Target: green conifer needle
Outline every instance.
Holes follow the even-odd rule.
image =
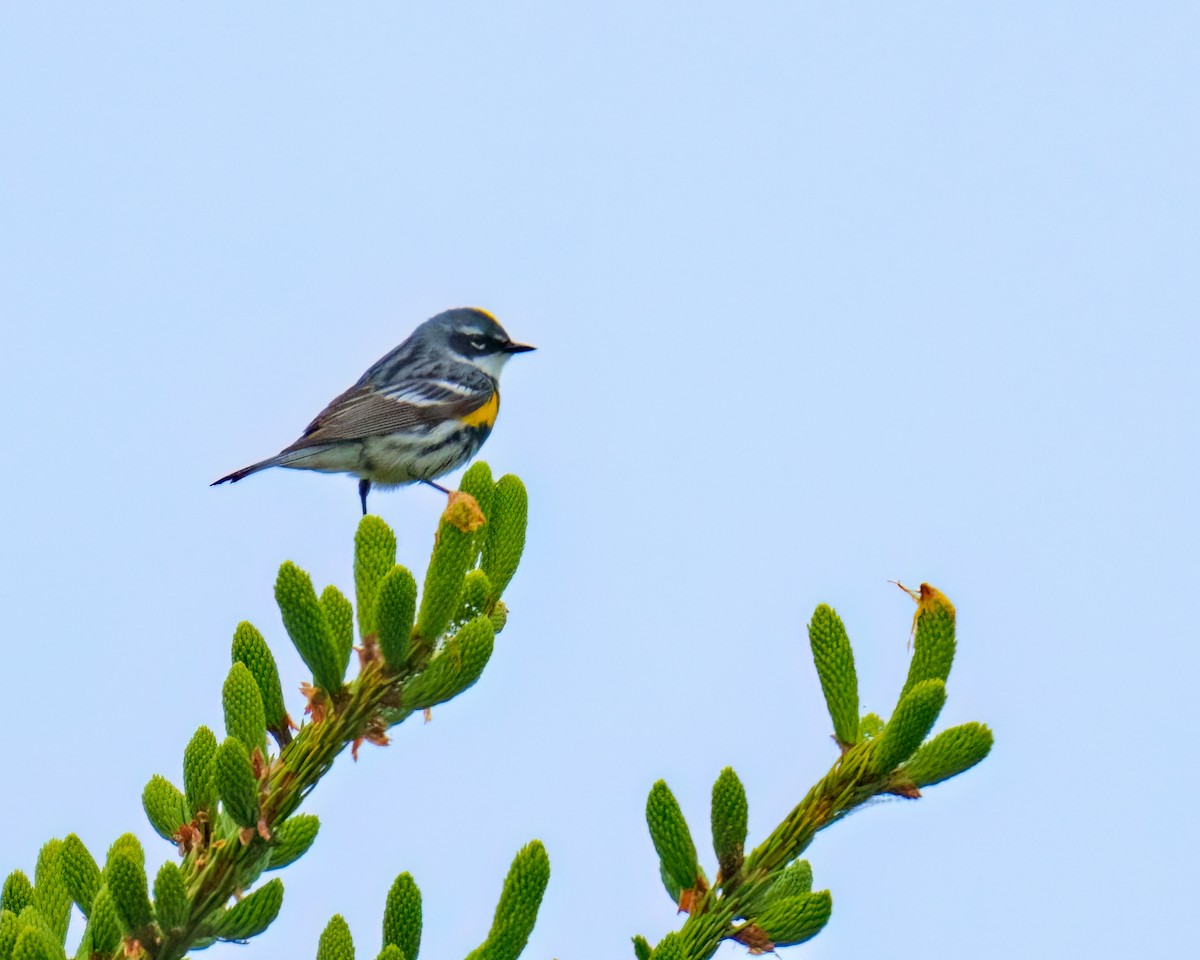
[[[273,844],[267,869],[274,870],[288,865],[306,853],[316,839],[320,824],[317,816],[306,814],[295,814],[273,828]]]
[[[929,679],[916,684],[904,695],[882,735],[872,745],[870,766],[873,773],[888,773],[910,757],[926,737],[936,721],[945,702],[946,694],[944,681],[937,679]]]
[[[815,610],[808,628],[811,649],[823,692],[833,724],[836,738],[841,745],[848,747],[857,742],[859,701],[856,672],[852,649],[842,620],[830,606],[821,603]]]
[[[85,917],[90,915],[92,902],[100,885],[100,872],[98,864],[78,836],[73,833],[64,838],[62,850],[63,874],[70,897],[80,908]]]
[[[147,818],[155,832],[168,841],[172,841],[182,825],[191,821],[184,794],[165,778],[157,774],[152,777],[143,790],[142,801]]]
[[[385,945],[393,945],[399,949],[406,960],[418,960],[422,931],[422,899],[419,889],[409,873],[405,872],[396,878],[387,896],[383,922],[383,941]]]
[[[664,781],[660,780],[653,785],[647,801],[646,816],[651,838],[665,871],[679,888],[681,892],[694,888],[700,872],[696,850],[690,832],[677,801]]]
[[[468,960],[516,960],[525,946],[532,931],[549,878],[550,864],[542,843],[535,840],[519,851],[506,877],[500,899],[495,912],[492,926],[486,941],[468,956]]]
[[[16,915],[32,902],[33,885],[24,872],[20,870],[15,870],[9,874],[4,883],[2,893],[0,893],[0,909],[7,910]]]
[[[498,599],[507,587],[516,571],[524,549],[528,514],[528,496],[522,480],[510,473],[497,480],[492,506],[492,513],[483,546],[481,568],[487,574],[492,590],[492,600]]]
[[[263,705],[266,727],[277,737],[289,737],[289,721],[283,697],[281,683],[276,662],[265,640],[259,631],[249,622],[243,621],[236,627],[232,644],[232,657],[234,661],[244,663],[250,671],[258,687]]]
[[[312,672],[315,684],[322,689],[334,694],[341,688],[344,668],[339,646],[333,639],[322,607],[316,595],[309,575],[288,560],[281,566],[275,588],[275,594],[285,628],[304,662]]]
[[[736,876],[742,865],[747,831],[748,806],[744,787],[731,767],[725,767],[714,783],[712,794],[711,821],[714,847],[720,867],[721,879],[727,883]]]
[[[417,591],[416,581],[410,571],[402,565],[395,565],[382,578],[377,591],[376,631],[381,651],[388,667],[396,672],[406,665],[410,650],[411,638],[416,611]]]
[[[954,606],[939,590],[923,582],[917,594],[918,611],[914,617],[914,629],[913,654],[906,682],[901,693],[901,699],[917,684],[928,679],[939,679],[945,682],[951,670],[956,648],[955,620],[956,615]]]
[[[417,620],[416,632],[426,647],[432,646],[448,627],[459,605],[464,578],[473,561],[475,539],[480,528],[484,526],[484,518],[473,498],[456,492],[452,494],[440,523],[426,577]]]
[[[218,794],[229,816],[241,827],[255,827],[259,818],[259,808],[256,782],[249,753],[245,745],[238,738],[228,737],[219,748],[215,758],[214,777]]]
[[[339,658],[339,672],[344,677],[353,650],[354,630],[354,612],[350,601],[332,584],[325,588],[320,597],[320,604],[324,613],[330,636]]]
[[[478,680],[492,653],[494,644],[494,632],[490,619],[481,616],[464,626],[432,659],[424,670],[405,684],[402,694],[404,708],[411,710],[424,709],[451,699],[472,685]]]
[[[183,928],[187,923],[189,912],[189,901],[185,882],[181,870],[173,861],[167,861],[161,867],[154,882],[154,910],[156,918],[164,934]]]
[[[320,937],[317,954],[317,960],[354,960],[355,954],[351,933],[345,920],[339,915],[335,915],[331,920]]]
[[[354,574],[360,635],[364,638],[376,632],[376,595],[382,579],[395,564],[396,552],[396,538],[390,527],[377,516],[369,515],[361,519],[355,538]]]
[[[232,907],[225,911],[213,925],[213,933],[218,939],[230,941],[244,941],[262,933],[276,918],[282,905],[284,891],[282,881],[276,877],[243,898]]]
[[[218,747],[216,736],[207,726],[201,726],[191,738],[184,751],[183,774],[186,801],[189,809],[195,814],[210,807],[215,800],[215,789],[213,783],[214,760]]]
[[[814,893],[804,893],[772,901],[754,920],[776,947],[795,945],[806,941],[817,935],[829,920],[832,907],[831,897],[828,890]]]
[[[993,744],[993,732],[983,723],[971,722],[943,731],[920,747],[900,772],[918,787],[928,786],[944,781],[965,771],[981,761],[988,755]]]
[[[149,896],[147,879],[143,866],[125,851],[118,851],[109,858],[104,871],[104,880],[123,931],[126,935],[134,937],[153,921],[153,912]]]

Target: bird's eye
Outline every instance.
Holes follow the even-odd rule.
[[[472,338],[469,342],[474,350],[478,352],[482,352],[485,350],[486,344],[484,340],[477,338]]]

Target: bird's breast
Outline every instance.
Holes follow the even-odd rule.
[[[497,418],[499,407],[499,394],[495,390],[483,405],[458,419],[462,424],[469,427],[481,428],[489,432]]]

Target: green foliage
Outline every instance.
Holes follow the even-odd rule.
[[[230,941],[243,941],[262,933],[276,918],[281,908],[283,899],[283,881],[275,878],[254,891],[227,910],[213,923],[212,932],[218,939]]]
[[[376,633],[376,604],[377,592],[384,577],[396,563],[396,538],[390,527],[377,516],[369,515],[363,517],[359,524],[355,538],[354,571],[357,610],[360,633],[363,638]]]
[[[768,903],[784,898],[793,897],[810,892],[813,880],[813,875],[811,866],[807,860],[796,860],[783,869],[771,886],[763,902]]]
[[[276,662],[263,636],[251,623],[242,620],[235,630],[232,645],[232,661],[245,664],[255,681],[261,698],[266,728],[277,738],[289,736],[289,720],[283,698],[281,683]]]
[[[700,873],[696,849],[679,805],[663,779],[653,785],[647,801],[646,816],[652,840],[665,874],[681,892],[694,888]]]
[[[465,576],[474,559],[475,541],[478,530],[484,525],[484,519],[473,499],[456,494],[452,494],[439,526],[431,559],[426,575],[415,631],[427,648],[445,632],[458,608]]]
[[[549,878],[550,864],[542,843],[535,840],[519,851],[506,877],[491,929],[485,942],[469,954],[467,960],[516,960],[525,946],[532,931]]]
[[[10,960],[19,932],[19,927],[16,914],[12,910],[4,909],[0,911],[0,960]]]
[[[317,960],[354,960],[355,954],[352,937],[346,921],[339,915],[335,915],[326,927],[320,938],[318,947]]]
[[[490,522],[492,518],[495,487],[490,467],[485,461],[476,461],[463,475],[459,484],[460,491],[471,495],[476,501],[482,515]],[[482,536],[475,539],[473,554],[470,562],[472,566],[478,562],[486,538]]]
[[[404,566],[397,564],[384,575],[377,589],[377,610],[375,622],[379,644],[386,664],[393,670],[401,670],[406,664],[409,654],[417,601],[417,584],[411,572]]]
[[[44,931],[53,938],[57,936],[50,922],[36,907],[31,904],[21,911],[17,918],[19,932],[29,927]]]
[[[948,679],[956,649],[955,621],[956,617],[955,608],[942,593],[924,582],[920,587],[915,627],[914,651],[906,681],[901,693],[901,699],[919,683],[929,679],[938,679],[944,682]]]
[[[528,497],[523,483],[517,476],[509,474],[502,477],[496,483],[491,512],[482,551],[481,568],[488,577],[492,590],[492,599],[498,599],[507,587],[519,564],[525,546],[528,511]]]
[[[812,868],[799,857],[817,833],[880,794],[919,797],[918,785],[954,775],[985,756],[991,745],[991,732],[978,723],[955,728],[921,746],[936,721],[945,700],[945,684],[954,654],[954,611],[949,601],[931,586],[921,584],[916,621],[916,649],[904,693],[888,725],[872,713],[858,719],[857,683],[852,650],[843,625],[830,606],[818,606],[809,626],[811,649],[842,752],[831,769],[757,847],[745,853],[746,806],[744,792],[730,769],[723,771],[713,789],[712,837],[721,868],[719,886],[708,888],[677,802],[660,780],[652,790],[646,813],[664,884],[686,917],[681,930],[664,938],[650,955],[685,960],[708,960],[723,939],[736,940],[756,955],[815,937],[829,919],[832,901],[828,891],[812,892]],[[638,960],[645,960],[648,944],[634,940]]]
[[[323,609],[317,597],[308,574],[288,560],[281,567],[276,581],[275,594],[285,628],[304,662],[312,672],[316,686],[334,694],[341,688],[345,665],[339,645],[333,638]]]
[[[89,916],[93,899],[100,884],[100,870],[94,858],[77,835],[73,833],[64,838],[61,852],[63,877],[70,899],[79,905],[80,909],[85,916]]]
[[[354,612],[350,602],[335,586],[329,585],[323,591],[319,600],[329,632],[330,639],[339,657],[339,674],[344,677],[353,648],[354,632]]]
[[[71,898],[64,875],[62,859],[62,841],[54,839],[47,842],[41,849],[36,863],[33,895],[30,903],[46,921],[47,926],[60,943],[65,939],[70,912]]]
[[[760,927],[775,947],[796,945],[814,937],[827,923],[831,914],[832,904],[830,891],[821,891],[816,893],[803,893],[774,900],[755,918],[756,925]]]
[[[714,847],[720,869],[720,876],[725,882],[736,876],[742,865],[747,832],[748,806],[744,787],[732,768],[725,767],[713,785],[711,818]]]
[[[33,886],[25,873],[20,870],[13,870],[5,880],[0,898],[0,909],[7,910],[18,915],[27,906],[32,902],[33,892]]]
[[[267,869],[272,870],[281,868],[293,862],[307,852],[315,840],[320,825],[318,816],[298,813],[275,827],[273,833],[273,844]]]
[[[126,833],[119,836],[110,846],[106,854],[105,867],[106,872],[114,856],[118,854],[124,854],[133,859],[138,865],[144,869],[145,863],[145,856],[143,848],[137,837],[131,833]]]
[[[406,871],[397,877],[388,893],[383,920],[383,944],[397,947],[406,960],[418,960],[422,931],[422,901],[420,891],[410,875]]]
[[[488,605],[491,592],[490,582],[483,570],[475,569],[468,572],[463,582],[463,586],[458,610],[455,615],[452,622],[461,625],[481,615],[488,615]]]
[[[90,934],[94,953],[109,957],[116,951],[122,940],[122,927],[112,896],[107,885],[102,883],[94,896],[87,929]]]
[[[56,940],[51,932],[36,926],[26,926],[18,935],[12,954],[13,960],[65,960],[65,954],[62,944]]]
[[[895,713],[885,729],[883,735],[872,744],[871,769],[877,773],[887,773],[909,758],[929,733],[945,702],[946,694],[944,682],[938,679],[923,680],[911,688],[902,698]]]
[[[186,802],[191,811],[197,813],[210,807],[215,801],[214,766],[218,746],[215,734],[206,726],[200,726],[185,748],[183,768]]]
[[[149,896],[147,878],[141,863],[124,850],[118,850],[109,857],[104,870],[104,880],[123,932],[127,935],[136,937],[138,932],[149,925],[153,919],[153,911]]]
[[[432,659],[424,670],[406,683],[403,689],[403,701],[406,708],[412,710],[428,708],[453,698],[477,681],[492,654],[494,642],[494,632],[490,620],[485,617],[478,617],[461,629]]]
[[[843,623],[835,611],[827,605],[821,604],[816,608],[808,627],[811,651],[838,742],[845,746],[852,746],[858,739],[858,717],[859,701],[856,672],[852,649]]]
[[[189,901],[185,882],[180,868],[173,861],[167,861],[161,867],[154,882],[154,912],[157,920],[164,933],[183,927],[187,922],[189,914]]]
[[[990,751],[993,744],[993,734],[986,725],[976,722],[971,722],[945,730],[920,747],[900,772],[917,787],[930,786],[962,773],[984,759]]]
[[[232,664],[222,691],[222,703],[227,736],[238,738],[250,750],[258,749],[265,757],[266,737],[266,724],[264,704],[258,685],[248,667],[240,661]]]
[[[680,885],[668,871],[664,863],[660,859],[659,868],[659,875],[665,889],[673,903],[678,905],[684,888]]]
[[[164,777],[155,774],[143,789],[142,800],[144,810],[149,821],[155,832],[168,841],[172,840],[182,826],[191,820],[184,794]]]
[[[876,713],[870,712],[863,716],[859,722],[859,733],[860,739],[868,741],[873,740],[883,733],[886,725],[882,719]]]
[[[260,812],[257,791],[257,786],[249,753],[244,743],[233,737],[227,737],[218,750],[215,761],[214,776],[218,794],[228,815],[240,826],[250,828],[257,824]]]
[[[655,960],[688,960],[689,956],[687,946],[682,936],[676,932],[671,932],[666,935],[653,950],[651,957]]]
[[[493,606],[492,612],[490,615],[490,619],[493,625],[494,631],[497,635],[501,633],[506,625],[507,621],[507,609],[503,601],[495,600]]]
[[[228,736],[222,745],[207,727],[199,728],[184,752],[183,793],[158,775],[147,784],[142,801],[155,831],[178,842],[182,858],[159,868],[151,904],[141,844],[127,833],[110,846],[103,872],[76,835],[43,846],[33,884],[17,870],[5,881],[0,908],[0,960],[64,960],[62,946],[73,899],[89,918],[77,954],[83,960],[110,960],[123,954],[178,960],[219,940],[245,940],[265,930],[281,910],[283,884],[273,879],[241,898],[265,870],[287,866],[310,849],[320,827],[317,818],[297,810],[347,745],[385,744],[387,724],[453,697],[479,679],[508,614],[500,598],[522,556],[528,507],[523,484],[510,475],[493,484],[488,466],[479,463],[465,474],[461,492],[451,495],[441,520],[418,609],[416,583],[408,570],[395,564],[396,537],[377,516],[362,519],[355,540],[355,586],[363,644],[360,670],[343,686],[354,639],[354,610],[334,586],[317,597],[308,574],[289,562],[281,567],[275,590],[284,625],[324,695],[310,694],[311,719],[293,740],[274,658],[258,630],[243,622],[233,633],[233,664],[221,693]],[[719,884],[710,888],[679,804],[662,780],[651,789],[645,813],[665,886],[686,919],[654,948],[642,937],[633,938],[636,960],[707,960],[727,938],[757,954],[807,940],[820,931],[831,915],[830,892],[812,893],[812,868],[799,857],[819,832],[877,795],[918,796],[920,787],[958,774],[988,755],[993,735],[983,724],[964,724],[925,742],[941,710],[956,643],[953,605],[936,590],[922,583],[915,620],[915,651],[903,694],[888,725],[871,713],[861,718],[853,653],[843,625],[831,607],[818,607],[808,628],[813,657],[842,752],[828,772],[758,846],[747,852],[748,805],[744,788],[731,768],[724,768],[712,788],[712,825]],[[550,876],[547,853],[536,840],[518,853],[506,878],[488,937],[469,960],[517,960],[532,930]],[[380,960],[419,960],[423,901],[409,874],[398,876],[387,895]],[[355,947],[340,915],[322,933],[318,960],[353,960]],[[280,744],[279,756],[265,761],[268,730]]]
[[[310,695],[311,721],[293,739],[274,658],[261,634],[245,621],[234,630],[231,667],[221,690],[227,736],[222,744],[208,727],[199,727],[183,751],[183,791],[162,776],[153,776],[143,790],[143,805],[154,830],[178,844],[183,860],[165,863],[154,878],[152,903],[141,844],[131,833],[118,838],[109,849],[102,871],[76,835],[43,847],[34,883],[17,871],[5,883],[0,921],[0,960],[10,960],[15,950],[27,957],[59,956],[73,898],[89,918],[80,940],[79,957],[96,960],[126,953],[173,960],[222,940],[243,940],[265,929],[281,908],[282,886],[278,880],[265,883],[227,909],[231,897],[251,888],[264,870],[285,867],[311,848],[320,822],[296,809],[346,746],[385,742],[386,721],[453,697],[478,679],[493,650],[495,626],[506,618],[485,574],[472,568],[479,560],[486,522],[475,498],[453,494],[441,519],[419,617],[427,633],[413,635],[418,609],[415,579],[395,562],[395,536],[379,518],[364,519],[356,539],[356,591],[361,625],[369,639],[383,617],[380,643],[364,642],[361,668],[351,684],[342,685],[353,644],[354,610],[334,586],[316,596],[307,573],[285,562],[276,581],[276,597],[286,629],[324,695]],[[549,874],[545,851],[536,843],[517,856],[482,957],[515,957],[528,937]],[[421,938],[421,897],[411,877],[403,873],[390,891],[385,917],[384,960],[416,960]],[[338,918],[322,937],[322,956],[338,960],[354,956],[348,930]],[[487,506],[496,495],[486,466],[472,470],[465,484]],[[268,731],[281,745],[277,757],[266,756]],[[395,669],[382,669],[376,652],[382,652]]]

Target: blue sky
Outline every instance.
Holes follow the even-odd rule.
[[[887,579],[935,583],[958,605],[960,647],[942,725],[977,719],[994,727],[998,746],[983,767],[912,802],[881,803],[822,833],[809,851],[818,886],[833,890],[834,918],[819,939],[784,956],[982,957],[1165,954],[1191,943],[1197,829],[1186,807],[1200,785],[1186,733],[1196,682],[1199,151],[1198,12],[1193,4],[542,4],[9,4],[0,9],[0,228],[1,401],[10,414],[0,513],[7,691],[0,703],[8,787],[0,795],[0,864],[31,869],[40,842],[76,830],[95,851],[134,828],[158,863],[172,852],[145,825],[138,796],[153,772],[178,778],[182,745],[200,722],[217,727],[232,627],[250,618],[274,645],[288,690],[307,677],[282,633],[271,585],[284,558],[348,589],[357,503],[352,479],[273,471],[230,488],[208,482],[289,442],[322,405],[432,313],[478,303],[540,350],[508,366],[501,415],[484,457],[527,481],[532,511],[526,560],[509,592],[510,622],[484,679],[464,698],[334,771],[308,803],[325,823],[313,853],[287,872],[282,920],[253,947],[213,947],[210,956],[311,956],[329,915],[345,914],[366,957],[375,955],[385,889],[406,868],[425,891],[427,957],[460,957],[483,938],[510,856],[532,836],[546,842],[554,875],[527,958],[629,957],[628,937],[675,927],[642,816],[650,783],[665,776],[703,840],[712,780],[729,763],[749,790],[752,839],[764,836],[835,757],[803,627],[817,602],[834,604],[855,641],[864,708],[888,712],[904,675],[911,604]],[[428,555],[439,498],[420,488],[375,496],[371,505],[398,530],[401,559],[420,569]]]

